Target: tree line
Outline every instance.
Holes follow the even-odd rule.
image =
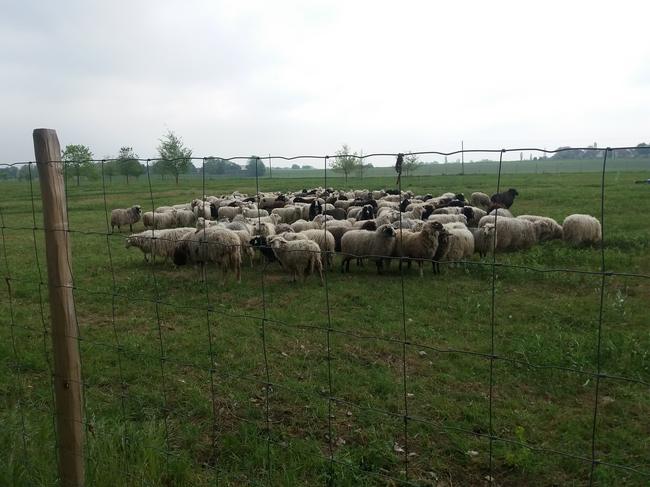
[[[184,145],[182,139],[170,130],[160,139],[157,149],[158,157],[148,162],[141,159],[131,146],[121,146],[117,156],[107,156],[100,159],[95,157],[90,147],[82,144],[70,144],[65,147],[61,155],[64,162],[64,173],[67,180],[71,180],[80,186],[82,178],[93,181],[103,178],[111,183],[114,177],[124,176],[127,184],[133,179],[137,179],[146,173],[148,168],[151,174],[159,176],[163,179],[168,176],[174,178],[177,185],[181,175],[192,175],[197,176],[208,175],[226,175],[244,177],[265,176],[266,167],[258,156],[251,156],[243,167],[237,163],[224,159],[212,157],[196,160],[198,165],[193,164],[192,150]],[[0,180],[14,179],[23,180],[37,177],[37,169],[28,165],[0,168]]]
[[[569,146],[562,146],[555,150],[561,151],[556,153],[550,158],[561,160],[576,160],[600,158],[604,157],[604,149],[598,149],[596,142],[584,149],[573,148]],[[650,144],[643,142],[636,145],[636,148],[630,149],[616,149],[612,151],[611,156],[616,159],[623,158],[646,158],[650,157]]]

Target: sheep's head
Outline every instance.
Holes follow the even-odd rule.
[[[132,237],[127,237],[125,240],[125,247],[126,249],[130,248],[133,244],[133,242]]]
[[[510,193],[514,198],[514,196],[518,196],[519,194],[516,189],[512,188],[511,188],[506,192]]]
[[[443,226],[440,222],[436,221],[432,222],[431,223],[432,229],[435,231],[441,232],[444,231],[444,227]]]
[[[463,207],[461,213],[468,219],[466,220],[470,220],[474,219],[474,212],[472,208],[470,207]]]
[[[216,219],[218,216],[218,209],[215,203],[210,203],[210,210],[211,218]]]
[[[455,199],[459,200],[460,201],[466,201],[463,193],[458,193],[456,194],[455,195]]]
[[[377,228],[376,232],[386,238],[393,238],[396,236],[396,232],[394,228],[390,225],[383,225],[378,228]]]
[[[141,213],[141,206],[139,205],[134,205],[132,208],[135,214],[139,216]]]

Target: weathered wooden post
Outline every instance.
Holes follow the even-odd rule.
[[[48,283],[54,363],[55,412],[58,443],[58,469],[61,482],[64,487],[84,487],[83,427],[82,390],[78,335],[72,288],[71,259],[63,171],[59,141],[55,129],[35,129],[33,133],[34,147],[41,191],[48,276]]]

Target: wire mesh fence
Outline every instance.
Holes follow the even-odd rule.
[[[304,193],[280,179],[272,184],[262,178],[220,184],[204,176],[187,187],[160,184],[152,175],[153,159],[144,159],[146,181],[131,186],[106,184],[105,160],[100,160],[101,180],[88,188],[65,186],[67,233],[71,238],[70,285],[76,311],[74,339],[81,359],[83,459],[87,485],[233,485],[246,484],[407,485],[588,483],[593,486],[615,483],[648,484],[650,362],[647,357],[648,333],[643,307],[648,298],[647,223],[637,221],[637,234],[624,237],[625,190],[615,195],[609,212],[607,164],[612,149],[584,148],[602,154],[602,173],[579,189],[567,183],[576,194],[557,203],[597,209],[603,238],[595,247],[572,249],[558,241],[539,245],[528,251],[444,261],[441,275],[426,273],[423,279],[406,267],[416,258],[363,254],[384,270],[359,267],[343,275],[337,268],[345,252],[336,252],[334,265],[322,265],[322,276],[290,284],[288,269],[261,258],[253,264],[241,256],[245,240],[231,246],[212,239],[208,225],[189,233],[188,263],[205,261],[212,248],[219,255],[237,251],[242,279],[219,275],[213,264],[185,270],[172,264],[175,255],[152,251],[148,262],[123,247],[125,234],[112,231],[110,211],[137,203],[153,213],[161,206],[221,195],[259,205],[262,198],[278,191]],[[34,162],[26,162],[30,177],[23,183],[7,183],[0,207],[4,292],[2,311],[5,363],[3,447],[7,453],[3,476],[5,485],[64,484],[54,466],[62,454],[57,415],[47,276],[45,271],[43,211]],[[467,190],[462,179],[413,181],[398,174],[377,184],[394,189],[399,203],[410,186],[424,192]],[[524,151],[551,152],[533,148],[472,151],[499,156],[496,180],[470,182],[479,189],[501,191],[513,176],[501,172],[505,154]],[[318,197],[335,184],[349,191],[359,179],[345,186],[330,178],[331,155],[289,157],[271,156],[273,160],[310,160],[324,169]],[[271,246],[288,256],[312,253],[325,262],[327,252]],[[154,244],[177,250],[179,242],[150,231]],[[400,161],[401,153],[363,155],[364,161],[388,157]],[[554,187],[546,185],[540,192],[551,200]],[[400,211],[394,226],[404,229],[404,213]],[[262,215],[246,222],[261,227]],[[48,161],[52,165],[68,170],[62,161]],[[207,158],[193,158],[203,169]],[[455,155],[432,151],[417,155]],[[542,199],[527,204],[544,208]]]

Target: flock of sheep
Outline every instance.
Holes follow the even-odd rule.
[[[141,220],[147,230],[128,236],[125,247],[137,247],[143,252],[146,260],[151,256],[172,261],[177,265],[214,263],[222,272],[222,281],[230,271],[240,280],[242,260],[247,257],[253,267],[256,249],[267,263],[276,262],[296,280],[318,272],[322,283],[323,265],[332,266],[335,253],[342,255],[341,270],[349,273],[351,259],[362,265],[365,258],[375,262],[379,273],[395,259],[402,264],[416,262],[422,277],[424,262],[431,262],[434,274],[440,272],[439,263],[463,261],[478,253],[481,258],[492,252],[526,250],[543,241],[562,239],[572,245],[588,245],[601,241],[601,223],[591,215],[575,214],[566,217],[561,226],[552,218],[535,215],[513,215],[510,211],[518,192],[514,189],[491,195],[475,191],[468,201],[462,193],[445,193],[439,196],[420,195],[394,190],[337,191],[329,188],[318,188],[294,193],[262,193],[250,196],[236,192],[226,196],[206,196],[188,203],[160,207],[151,212],[142,213],[140,205],[111,211],[112,230],[128,225],[132,232],[134,224]]]

